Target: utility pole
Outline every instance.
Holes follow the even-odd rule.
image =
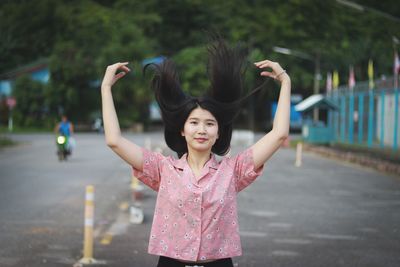
[[[315,71],[314,76],[315,74],[314,81],[314,94],[319,94],[320,90],[320,81],[321,77],[320,68],[320,55],[319,51],[318,51],[314,60],[315,67]],[[313,110],[313,118],[314,122],[317,122],[319,119],[319,111],[317,107],[316,106]]]

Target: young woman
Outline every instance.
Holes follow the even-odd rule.
[[[244,57],[237,48],[228,47],[222,39],[216,41],[209,48],[209,57],[208,72],[211,85],[207,93],[201,97],[192,97],[182,92],[174,65],[170,60],[165,60],[162,64],[154,66],[155,74],[152,85],[161,111],[165,127],[164,134],[167,145],[179,155],[178,159],[149,151],[124,138],[121,134],[112,96],[111,87],[129,72],[128,62],[114,64],[107,67],[101,87],[103,115],[106,142],[108,146],[132,167],[135,176],[158,193],[148,250],[150,254],[160,255],[158,267],[173,266],[233,266],[231,258],[242,254],[238,225],[236,195],[255,180],[261,174],[264,164],[281,145],[288,135],[289,129],[290,99],[291,81],[287,73],[278,63],[266,60],[253,63],[261,70],[260,75],[272,78],[281,84],[279,99],[272,130],[250,147],[233,157],[225,156],[218,162],[214,155],[225,155],[229,151],[232,132],[232,123],[239,110],[243,97],[241,93]]]

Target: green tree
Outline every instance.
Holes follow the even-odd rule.
[[[100,111],[100,93],[99,86],[106,66],[118,61],[141,61],[146,54],[151,55],[151,42],[143,36],[141,29],[131,22],[126,13],[105,7],[91,1],[86,1],[80,4],[60,8],[59,14],[63,17],[66,28],[62,37],[63,41],[58,42],[51,58],[51,83],[47,90],[48,103],[54,113],[58,113],[60,110],[69,114],[71,118],[80,121],[89,121],[91,113]],[[116,86],[124,89],[115,90],[115,97],[121,110],[122,121],[129,116],[134,120],[139,119],[142,100],[146,99],[140,79],[136,79],[133,83],[129,78],[125,78]],[[136,76],[138,69],[134,69]]]
[[[73,43],[69,42],[67,43],[61,43],[56,47],[53,55],[50,60],[50,70],[51,80],[49,86],[46,87],[46,103],[54,117],[59,117],[60,113],[67,113],[72,120],[84,121],[87,117],[89,112],[96,104],[96,94],[97,90],[91,86],[90,82],[94,80],[94,66],[87,54]]]
[[[53,45],[57,42],[57,38],[62,31],[55,9],[56,11],[57,1],[48,0],[20,1],[0,1],[0,37],[2,41],[0,43],[0,73],[5,72],[20,65],[26,64],[36,60],[39,58],[46,57],[51,53]]]
[[[15,98],[16,98],[17,104],[14,109],[15,124],[21,126],[45,126],[45,121],[43,120],[46,112],[45,108],[44,85],[37,81],[32,80],[29,76],[25,75],[20,77],[16,80],[13,93]]]
[[[198,96],[202,95],[208,89],[210,85],[207,76],[206,69],[207,59],[207,55],[206,50],[204,46],[198,46],[196,47],[188,47],[178,52],[173,58],[177,65],[183,90],[190,94]]]
[[[160,0],[117,0],[113,1],[97,0],[67,1],[35,0],[0,1],[0,74],[47,56],[51,60],[51,83],[46,88],[46,100],[51,114],[57,115],[61,106],[79,120],[89,120],[91,112],[100,111],[100,94],[98,88],[106,66],[118,61],[130,61],[133,72],[116,85],[114,92],[118,111],[123,125],[128,126],[134,121],[147,121],[147,106],[154,96],[149,90],[148,79],[141,76],[141,63],[143,59],[161,55],[171,57],[177,62],[183,86],[189,93],[198,94],[208,86],[205,65],[207,60],[203,45],[207,43],[207,31],[216,31],[222,33],[230,43],[243,42],[248,47],[251,62],[267,58],[280,62],[291,75],[294,92],[307,96],[313,92],[315,61],[274,53],[273,46],[280,46],[304,52],[313,57],[320,56],[322,78],[320,82],[321,89],[325,82],[325,72],[339,69],[342,85],[347,80],[349,64],[354,65],[357,80],[367,80],[367,65],[370,58],[374,60],[376,77],[392,74],[393,54],[392,36],[400,37],[398,23],[373,12],[362,12],[340,5],[335,1],[293,0],[285,1],[271,0],[265,1],[259,0],[205,1],[181,0],[164,1]],[[352,0],[359,3],[395,16],[400,13],[400,5],[394,0],[378,2],[371,0]],[[267,89],[260,92],[255,99],[256,107],[262,109],[257,114],[268,112],[267,103],[276,98],[276,90]],[[251,88],[260,81],[250,67],[245,88]]]
[[[129,16],[123,12],[117,11],[113,11],[110,15],[110,19],[105,28],[107,30],[108,38],[104,40],[104,46],[97,56],[96,60],[97,78],[101,80],[108,65],[118,62],[131,62],[128,66],[131,70],[129,74],[118,82],[113,90],[113,95],[116,102],[120,120],[121,127],[128,127],[134,122],[147,122],[148,112],[148,105],[152,98],[152,92],[149,92],[149,83],[148,78],[142,76],[142,62],[145,58],[149,58],[159,56],[153,49],[155,45],[153,40],[145,36],[141,28],[129,20]]]

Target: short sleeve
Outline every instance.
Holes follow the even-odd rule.
[[[143,155],[143,166],[141,171],[137,169],[132,166],[133,171],[133,175],[141,181],[152,189],[158,191],[161,179],[160,170],[161,162],[166,158],[162,154],[150,151],[141,147]]]
[[[253,153],[251,148],[248,148],[234,157],[234,173],[236,180],[236,189],[238,193],[245,188],[253,182],[258,176],[262,174],[264,165],[263,165],[256,170],[255,169],[253,157]]]

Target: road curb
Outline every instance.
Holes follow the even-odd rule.
[[[353,152],[345,152],[325,147],[320,146],[316,146],[308,144],[304,144],[304,150],[314,152],[327,157],[342,160],[348,162],[359,164],[359,165],[369,167],[382,172],[393,174],[400,177],[400,165],[396,164],[380,159],[358,154]]]

